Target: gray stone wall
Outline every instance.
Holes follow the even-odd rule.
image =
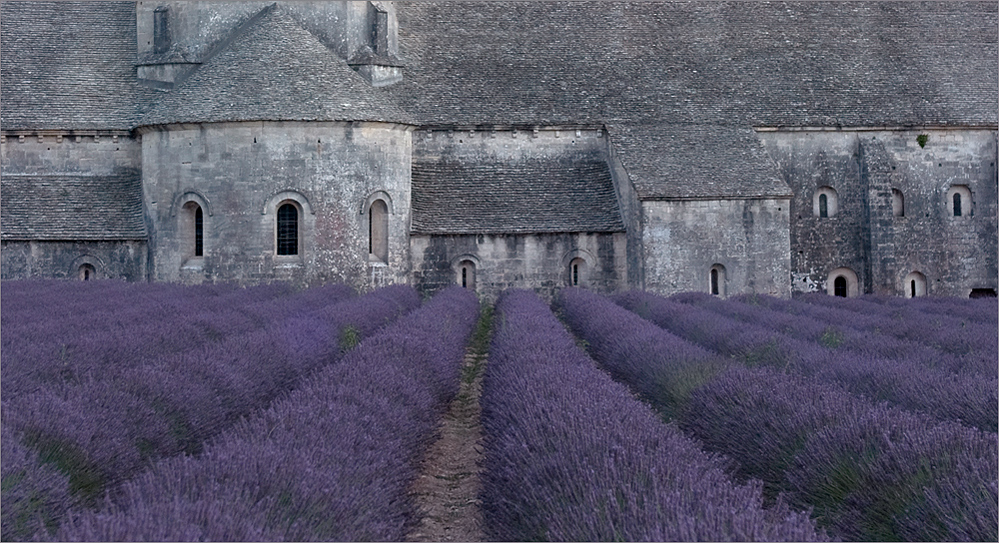
[[[47,131],[42,133],[14,131],[5,133],[0,149],[0,168],[3,174],[74,175],[131,175],[138,171],[141,165],[141,143],[124,130],[120,134],[91,131],[83,132],[67,131],[63,132]]]
[[[572,285],[571,262],[578,258],[585,262],[579,276],[579,285],[600,292],[614,292],[626,289],[626,263],[627,241],[624,233],[600,234],[569,234],[495,235],[416,235],[412,236],[413,284],[423,292],[434,292],[449,285],[460,283],[460,263],[467,259],[475,264],[475,289],[482,298],[493,300],[504,290],[510,288],[532,289],[550,300],[558,288]]]
[[[644,253],[646,290],[663,294],[691,291],[710,292],[710,269],[720,264],[724,269],[719,290],[722,295],[760,293],[784,297],[789,296],[790,252],[788,232],[789,212],[788,201],[781,199],[734,199],[719,200],[642,201],[642,233]]]
[[[973,288],[997,288],[996,132],[991,130],[957,129],[919,130],[787,131],[760,132],[760,137],[795,194],[792,204],[791,225],[792,289],[796,292],[826,291],[829,271],[846,266],[858,275],[859,293],[905,295],[904,278],[913,271],[925,275],[928,295],[967,296]],[[814,215],[813,194],[822,185],[834,187],[838,196],[838,212],[835,217],[821,218]],[[973,201],[961,217],[955,217],[947,193],[953,186],[967,186]],[[904,216],[894,216],[892,205],[892,188],[901,192],[904,200]],[[921,135],[927,136],[920,146]]]
[[[80,267],[87,264],[93,267],[96,279],[121,279],[131,281],[142,281],[146,280],[147,250],[145,241],[4,241],[0,246],[0,276],[3,280],[48,278],[65,279],[80,279]]]
[[[414,156],[443,156],[464,159],[502,160],[553,159],[566,155],[587,155],[597,158],[606,159],[609,151],[606,132],[600,128],[572,128],[540,127],[536,130],[512,129],[508,127],[497,127],[497,129],[481,130],[462,129],[452,130],[418,130],[414,136]]]
[[[250,122],[181,126],[145,131],[142,138],[144,194],[150,229],[152,278],[165,281],[236,281],[248,284],[281,279],[303,284],[342,282],[364,289],[385,284],[409,282],[410,183],[412,135],[409,127],[376,123]],[[298,256],[276,255],[276,208],[282,201],[295,200],[301,208]],[[368,205],[373,198],[388,200],[388,262],[368,262]],[[204,257],[191,259],[189,219],[185,218],[183,205],[190,200],[202,206],[204,217]]]

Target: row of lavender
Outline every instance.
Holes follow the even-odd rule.
[[[992,432],[997,430],[996,404],[999,387],[995,369],[994,345],[982,348],[993,351],[988,367],[960,367],[955,357],[921,344],[822,322],[804,315],[767,308],[765,304],[751,304],[722,300],[705,294],[687,293],[668,298],[634,291],[614,297],[616,302],[669,331],[709,350],[755,365],[778,367],[805,374],[820,380],[835,381],[853,392],[875,400],[885,400],[906,409],[923,412],[943,420],[954,420]],[[783,308],[785,303],[772,298],[755,297],[759,300]],[[820,306],[798,302],[802,307],[823,310]]]
[[[253,322],[228,327],[231,332],[216,339],[192,337],[183,351],[172,346],[164,352],[149,351],[137,357],[121,356],[117,342],[105,341],[105,352],[95,343],[87,356],[67,365],[76,371],[74,379],[49,372],[21,371],[28,393],[8,394],[5,374],[2,410],[5,441],[12,435],[38,453],[27,467],[4,463],[3,539],[36,537],[40,530],[53,530],[67,505],[64,495],[87,504],[161,458],[199,452],[205,441],[294,386],[304,375],[341,357],[345,348],[420,305],[419,295],[410,287],[387,287],[358,298],[341,287],[326,287],[235,307],[257,306]],[[45,488],[31,488],[32,479],[50,483],[51,477],[21,476],[39,463],[57,467],[66,478],[67,489],[53,494]],[[143,323],[125,327],[140,344],[153,345],[156,335],[166,333],[171,321],[164,319],[166,328],[149,328]],[[4,354],[5,372],[8,367],[31,366],[32,360]],[[219,327],[227,327],[223,317],[233,312],[215,314]],[[312,310],[295,310],[296,300]],[[40,367],[46,367],[44,356],[39,355]],[[129,300],[139,306],[140,299]]]
[[[455,286],[438,294],[428,303],[364,342],[342,360],[312,375],[302,386],[266,410],[239,423],[209,442],[200,455],[167,458],[127,484],[99,510],[75,510],[57,534],[56,540],[151,541],[378,540],[401,541],[415,521],[413,503],[406,493],[424,448],[435,431],[439,415],[458,390],[462,357],[478,314],[478,303],[473,293]]]
[[[819,334],[834,334],[844,348],[884,358],[905,359],[938,366],[951,371],[968,371],[989,375],[994,374],[998,345],[995,317],[966,318],[955,311],[955,315],[919,311],[916,306],[899,306],[874,303],[875,297],[845,299],[809,293],[793,301],[761,295],[741,296],[734,299],[744,304],[727,303],[714,297],[691,295],[676,296],[678,300],[695,303],[749,322],[762,321],[772,328],[784,330],[788,333],[815,337]],[[994,300],[961,300],[969,306],[997,309]],[[952,301],[948,308],[964,307]]]
[[[195,286],[148,284],[143,288],[117,282],[87,282],[76,295],[58,282],[4,283],[3,314],[5,319],[2,350],[5,361],[5,373],[2,386],[4,395],[25,394],[54,383],[78,380],[87,376],[138,365],[146,361],[187,350],[236,334],[263,329],[289,316],[315,309],[355,295],[349,287],[336,285],[294,293],[287,286],[278,284],[241,289],[213,285]],[[26,298],[33,288],[39,304],[22,305],[17,298]]]
[[[845,389],[842,383],[773,367],[746,367],[771,355],[761,344],[752,357],[723,354],[696,346],[598,295],[572,288],[561,292],[555,304],[570,328],[587,343],[591,354],[612,375],[628,385],[707,448],[734,459],[739,477],[762,479],[767,496],[781,495],[794,508],[812,508],[814,518],[835,537],[847,540],[959,540],[994,541],[999,535],[997,434],[869,400]],[[771,351],[788,357],[796,354],[775,343]],[[738,334],[738,328],[718,327],[714,334]],[[618,299],[634,301],[634,293]],[[795,363],[786,357],[782,364]]]
[[[725,473],[723,460],[705,452],[673,426],[663,424],[648,407],[635,399],[626,388],[599,371],[545,304],[534,293],[509,290],[497,303],[494,334],[482,392],[485,462],[482,500],[487,534],[491,539],[505,541],[545,540],[574,541],[814,540],[823,538],[805,514],[792,512],[782,505],[765,510],[759,484],[735,485]]]
[[[907,315],[921,314],[931,316],[940,316],[959,319],[972,323],[999,324],[999,301],[994,297],[964,299],[955,297],[920,297],[908,299],[894,296],[866,294],[860,297],[832,299],[828,296],[817,293],[810,293],[799,298],[804,301],[864,312],[871,310],[871,304],[878,305],[892,312],[897,311]]]

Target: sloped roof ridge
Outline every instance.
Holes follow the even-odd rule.
[[[382,90],[371,86],[320,40],[277,3],[264,8],[214,48],[203,64],[157,104],[143,117],[138,126],[190,123],[241,121],[370,121],[410,123],[410,116],[395,104],[391,96]]]

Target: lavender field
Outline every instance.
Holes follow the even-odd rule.
[[[997,425],[997,303],[993,300],[741,296],[724,300],[695,292],[666,297],[636,291],[610,296],[564,288],[551,306],[527,290],[502,294],[494,312],[482,387],[482,474],[478,499],[485,537],[491,540],[718,540],[995,541],[999,536]],[[339,284],[298,291],[282,284],[252,287],[50,281],[2,283],[2,419],[2,540],[117,541],[404,540],[420,516],[409,487],[466,370],[461,367],[483,307],[470,291],[452,286],[425,300],[409,286],[386,287],[361,295]]]

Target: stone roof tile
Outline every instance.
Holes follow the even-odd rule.
[[[563,156],[549,159],[525,159],[517,161],[468,161],[455,158],[417,159],[412,168],[412,204],[413,208],[412,231],[417,234],[477,234],[596,232],[625,232],[608,164],[604,160],[587,156]]]
[[[718,198],[773,198],[790,197],[792,193],[752,128],[709,125],[610,125],[608,131],[617,157],[625,168],[634,184],[639,199]]]
[[[147,237],[143,216],[141,181],[138,174],[119,176],[17,175],[4,175],[0,181],[0,235],[5,240],[141,240]]]
[[[134,2],[35,2],[3,2],[0,20],[0,61],[2,80],[0,87],[0,123],[5,130],[58,129],[127,130],[133,127],[141,113],[141,107],[154,99],[155,92],[140,85],[134,67],[136,43],[136,18]]]

